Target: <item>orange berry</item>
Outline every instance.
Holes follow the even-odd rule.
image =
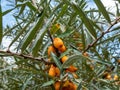
[[[50,56],[51,52],[56,53],[54,47],[53,46],[49,46],[48,49],[48,56]]]
[[[53,43],[55,47],[55,48],[59,49],[60,48],[64,45],[63,41],[59,38],[54,38]]]
[[[113,79],[116,80],[118,80],[119,77],[117,77],[119,76],[115,74]]]
[[[60,88],[60,82],[58,80],[57,83],[56,81],[54,85],[55,89],[55,90],[59,90]]]
[[[107,74],[106,77],[106,79],[111,80],[112,78],[110,74]]]
[[[90,55],[86,52],[84,53],[83,54],[83,55],[88,57]]]
[[[55,70],[56,76],[60,76],[60,71],[58,67],[56,67]]]
[[[56,73],[55,72],[55,66],[51,65],[50,69],[49,70],[49,75],[53,77],[55,77]]]
[[[66,47],[64,45],[61,47],[57,49],[61,52],[65,52],[66,51]]]
[[[119,65],[120,63],[120,59],[116,61],[118,62]]]
[[[79,69],[72,65],[68,67],[67,70],[71,72],[74,72],[78,70]]]
[[[61,59],[62,63],[63,63],[69,58],[67,56],[63,56]]]
[[[74,84],[74,90],[77,90],[77,86],[78,85]]]
[[[62,90],[77,90],[77,86],[72,82],[68,80],[66,81],[65,81],[63,85]]]
[[[70,90],[76,90],[77,89],[75,84],[72,82],[69,83],[70,87]]]

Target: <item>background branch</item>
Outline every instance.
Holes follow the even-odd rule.
[[[118,17],[112,25],[111,23],[111,26],[104,32],[102,32],[102,33],[97,39],[87,46],[83,52],[84,53],[87,51],[97,43],[105,34],[109,33],[111,28],[120,21],[120,17]]]
[[[53,64],[53,62],[49,62],[45,59],[42,57],[34,57],[30,55],[26,55],[12,52],[10,51],[6,51],[0,50],[0,54],[1,54],[3,55],[0,55],[1,56],[5,56],[3,54],[7,55],[10,56],[15,56],[21,58],[34,60],[44,62],[46,64]]]

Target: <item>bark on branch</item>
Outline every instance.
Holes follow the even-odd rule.
[[[9,56],[15,56],[21,58],[34,60],[38,61],[43,62],[46,64],[53,64],[53,62],[49,62],[45,59],[42,57],[34,57],[30,55],[28,55],[17,53],[12,52],[8,50],[9,51],[6,51],[0,50],[0,56],[4,56],[4,55]],[[2,54],[3,55],[1,55],[1,54]]]

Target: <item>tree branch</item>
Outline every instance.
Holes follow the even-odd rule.
[[[84,53],[87,51],[97,43],[105,34],[109,33],[111,28],[116,24],[119,22],[120,22],[120,17],[118,17],[112,25],[111,23],[111,26],[104,32],[102,32],[102,33],[97,39],[87,46],[83,52]]]
[[[5,53],[5,55],[14,56],[21,58],[34,60],[44,62],[46,64],[53,64],[53,62],[49,62],[42,57],[38,58],[39,57],[34,57],[30,55],[26,55],[12,52],[8,50],[9,51],[6,51],[0,50],[0,54],[4,54],[2,55],[0,55],[1,56],[3,56]]]

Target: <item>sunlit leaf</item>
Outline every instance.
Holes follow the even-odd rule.
[[[76,62],[81,61],[79,60],[87,59],[85,58],[80,54],[75,54],[77,55],[73,55],[69,57],[67,61],[64,61],[66,62],[62,64],[62,68],[68,67],[69,66],[75,63]]]
[[[34,56],[36,56],[41,46],[41,44],[43,40],[43,38],[48,29],[49,26],[54,16],[53,16],[49,19],[48,20],[41,30],[39,32],[34,42],[33,49],[32,51],[34,52],[32,52]]]
[[[60,61],[57,56],[53,53],[51,53],[51,55],[55,63],[61,71],[62,69],[62,67],[60,66],[62,66]]]
[[[39,30],[43,23],[42,24],[44,17],[45,12],[44,14],[43,12],[43,14],[39,19],[35,26],[34,25],[33,29],[32,29],[27,33],[28,34],[24,36],[26,37],[24,37],[22,42],[20,46],[21,46],[22,51],[24,51],[26,48],[31,42],[35,36],[37,31]]]
[[[110,24],[111,22],[110,18],[104,6],[100,0],[94,0],[94,1],[96,4],[98,8],[105,18]]]
[[[56,19],[56,21],[62,16],[64,15],[67,10],[68,6],[69,5],[64,4],[61,11],[58,15]]]
[[[44,87],[49,86],[53,84],[54,84],[54,80],[50,80],[50,81],[43,83],[44,84],[40,87]]]

